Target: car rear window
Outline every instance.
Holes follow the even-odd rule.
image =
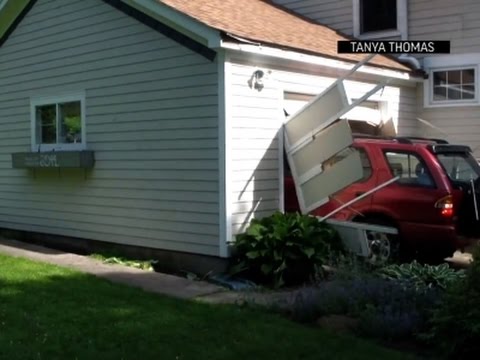
[[[457,153],[441,153],[436,155],[438,159],[442,165],[450,179],[454,181],[468,182],[472,180],[477,180],[480,175],[480,167],[474,158],[468,153]]]

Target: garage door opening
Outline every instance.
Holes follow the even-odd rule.
[[[338,120],[345,125],[338,123],[338,127],[345,126],[350,127],[350,131],[355,134],[372,135],[388,135],[383,132],[393,123],[391,122],[385,122],[387,115],[387,103],[383,102],[366,100],[343,115]],[[295,186],[291,172],[288,163],[286,154],[283,150],[281,153],[283,165],[279,175],[283,178],[279,181],[283,186],[281,201],[283,200],[283,209],[288,212],[297,210],[300,208],[295,192]],[[287,120],[298,112],[315,97],[315,95],[289,92],[284,92],[284,113]],[[350,99],[352,103],[358,99]],[[318,154],[318,158],[322,158],[322,154]]]
[[[386,121],[388,115],[387,108],[387,103],[382,101],[369,101],[367,100],[362,103],[345,114],[342,118],[347,120],[353,133],[372,135],[380,135],[384,134],[384,128],[383,126]],[[290,92],[284,92],[284,112],[287,118],[288,117],[296,113],[315,97],[315,95]],[[352,98],[352,102],[356,100]]]

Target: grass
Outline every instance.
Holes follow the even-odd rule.
[[[320,329],[306,327],[289,321],[275,315],[241,307],[210,305],[173,299],[144,292],[138,289],[116,284],[88,275],[58,267],[0,255],[0,359],[174,359],[277,359],[368,359],[385,358],[390,360],[410,358],[404,354],[384,349],[360,339],[335,336]]]

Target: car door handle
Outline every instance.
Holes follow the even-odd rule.
[[[358,197],[364,194],[365,194],[365,192],[359,191],[355,193],[355,197]]]

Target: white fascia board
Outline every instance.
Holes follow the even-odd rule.
[[[156,19],[189,37],[211,48],[220,48],[221,40],[220,32],[188,16],[157,1],[147,0],[122,0],[126,3],[148,15]]]
[[[424,67],[427,70],[434,68],[452,68],[457,66],[478,65],[480,64],[480,53],[466,53],[462,54],[458,54],[440,55],[430,57],[426,57],[423,59]]]
[[[243,44],[228,42],[222,42],[222,47],[241,54],[258,56],[283,60],[311,65],[320,66],[330,68],[334,71],[348,71],[355,65],[352,63],[319,56],[305,54],[289,50],[285,50],[261,45]],[[391,79],[396,79],[401,81],[416,82],[423,82],[423,79],[414,77],[407,72],[386,69],[365,65],[356,71],[366,75],[378,76]]]

